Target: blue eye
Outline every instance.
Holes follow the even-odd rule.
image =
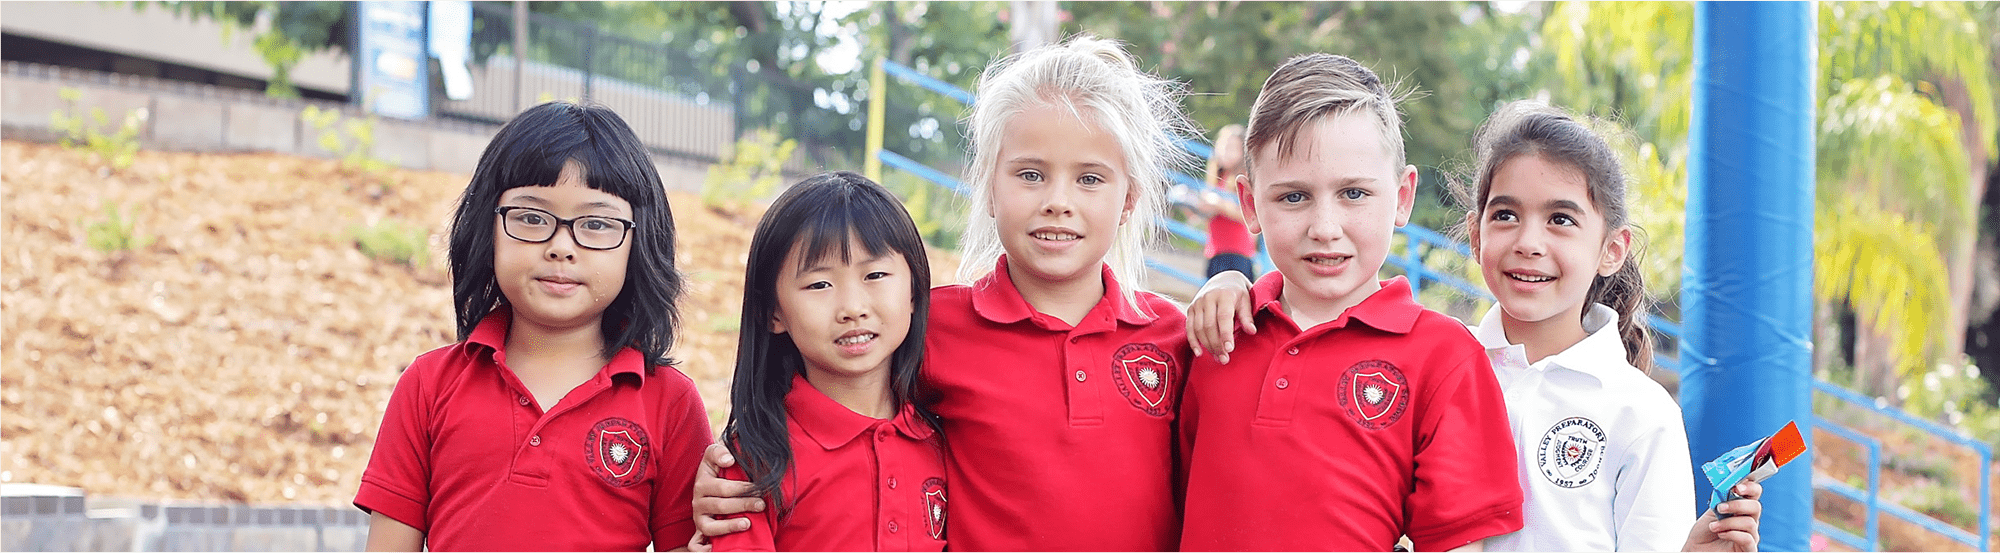
[[[1357,188],[1348,188],[1340,191],[1340,195],[1344,199],[1352,201],[1361,200],[1369,195],[1367,191]]]
[[[1030,182],[1042,182],[1042,176],[1039,171],[1031,170],[1024,170],[1015,174],[1022,180]]]
[[[1283,203],[1300,203],[1306,200],[1308,196],[1302,192],[1293,191],[1295,192],[1289,192],[1279,197],[1278,200]]]
[[[1105,181],[1102,177],[1092,174],[1086,174],[1079,178],[1079,180],[1082,184],[1089,185],[1096,185],[1101,184]]]

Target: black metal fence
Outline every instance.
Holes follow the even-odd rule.
[[[594,27],[540,14],[529,14],[526,47],[514,44],[514,15],[511,2],[474,2],[473,11],[472,98],[450,101],[440,90],[433,98],[437,116],[501,124],[528,106],[551,100],[593,101],[616,110],[648,146],[661,153],[709,163],[720,158],[737,133],[735,111],[726,87],[719,91],[692,59],[667,47],[603,34]],[[515,52],[526,53],[524,64]]]

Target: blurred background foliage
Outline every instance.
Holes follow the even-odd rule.
[[[1058,35],[1088,32],[1128,42],[1143,67],[1188,84],[1187,111],[1205,130],[1243,121],[1269,69],[1293,55],[1316,51],[1346,54],[1374,68],[1404,92],[1409,161],[1423,170],[1416,224],[1446,230],[1463,210],[1449,201],[1444,185],[1465,172],[1470,134],[1502,102],[1533,97],[1602,119],[1627,131],[1616,137],[1635,182],[1634,220],[1647,232],[1647,280],[1668,319],[1677,319],[1692,71],[1693,6],[1687,3],[1369,2],[1063,2]],[[1818,191],[1815,226],[1818,317],[1815,358],[1823,376],[1899,403],[1924,394],[1906,389],[1946,365],[1965,376],[2000,370],[2000,251],[1993,179],[1996,160],[1996,59],[2000,59],[2000,11],[1992,2],[1819,2]],[[733,105],[741,137],[764,129],[795,142],[812,167],[855,168],[862,165],[870,63],[883,56],[970,91],[986,64],[1011,50],[1008,2],[531,2],[532,12],[592,26],[599,33],[672,47],[672,58],[635,64],[678,67],[670,87],[686,96]],[[892,79],[888,87],[887,148],[949,174],[959,174],[967,147],[958,125],[965,108],[950,98]],[[268,20],[272,63],[283,63],[293,50],[341,49],[348,4],[329,2],[169,2],[178,14],[250,24]],[[960,207],[944,193],[891,169],[884,179],[915,202],[928,237],[949,246]],[[504,51],[499,41],[475,39],[478,60]],[[1971,392],[1979,405],[1992,405],[1998,396],[1989,384]],[[529,52],[537,59],[576,55],[551,45]],[[1912,406],[1943,405],[1926,397]]]

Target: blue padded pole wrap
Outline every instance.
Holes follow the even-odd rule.
[[[1814,176],[1815,7],[1805,2],[1696,2],[1694,70],[1682,304],[1683,315],[1681,403],[1685,414],[1700,506],[1705,506],[1710,489],[1698,466],[1724,452],[1775,432],[1792,419],[1810,437]],[[1764,483],[1761,550],[1808,551],[1812,519],[1811,452]]]

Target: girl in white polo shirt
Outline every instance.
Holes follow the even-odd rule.
[[[1680,548],[1753,549],[1757,542],[1755,500],[1722,504],[1723,513],[1754,515],[1717,520],[1711,510],[1684,536],[1681,529],[1696,503],[1689,451],[1679,404],[1650,377],[1652,347],[1642,319],[1650,303],[1641,280],[1626,201],[1627,183],[1615,153],[1592,128],[1559,109],[1529,100],[1506,105],[1483,125],[1474,140],[1477,176],[1471,191],[1460,191],[1472,208],[1464,221],[1485,282],[1498,302],[1472,330],[1487,350],[1506,397],[1526,495],[1524,529],[1488,540],[1488,549],[1533,551],[1628,550],[1662,551]]]

